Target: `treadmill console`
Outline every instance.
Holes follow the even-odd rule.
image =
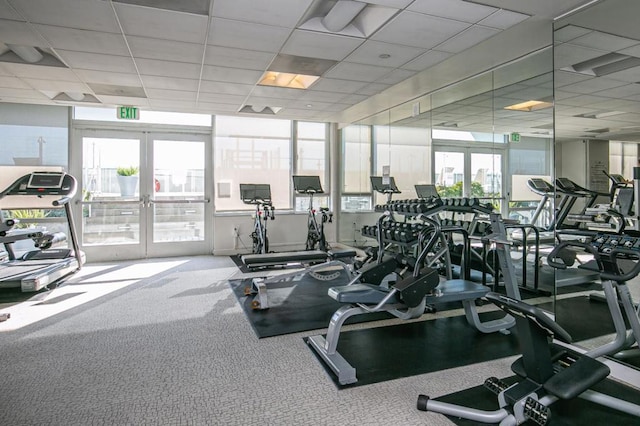
[[[543,179],[539,178],[532,178],[527,181],[527,184],[531,190],[538,194],[543,195],[546,193],[551,193],[555,190],[550,184]]]
[[[640,238],[624,235],[615,235],[600,233],[594,237],[590,243],[592,247],[596,248],[599,253],[608,254],[615,248],[619,247],[635,251],[640,255]]]
[[[23,176],[17,180],[7,188],[0,194],[0,198],[11,195],[30,195],[39,196],[49,195],[68,196],[66,195],[74,196],[76,189],[76,180],[71,175],[61,172],[34,172]]]

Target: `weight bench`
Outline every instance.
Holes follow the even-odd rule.
[[[355,250],[346,249],[346,250],[323,251],[319,250],[299,251],[274,253],[260,254],[249,254],[241,256],[242,262],[250,269],[257,269],[275,267],[284,267],[297,264],[302,265],[309,265],[317,263],[340,259],[352,258],[356,256]]]
[[[264,278],[254,278],[249,286],[245,287],[245,296],[254,295],[251,305],[252,309],[261,310],[270,308],[267,289],[269,283],[289,281],[303,274],[309,274],[320,280],[327,281],[337,278],[340,274],[340,268],[348,274],[352,273],[344,259],[352,260],[356,255],[355,250],[346,249],[326,252],[318,250],[295,252],[285,252],[279,253],[246,255],[241,258],[250,269],[266,268],[278,266],[283,267],[294,264],[305,265],[312,265],[301,271],[297,271],[290,274]],[[336,269],[336,272],[324,274],[320,271],[332,269]],[[275,255],[269,259],[265,259],[265,256]],[[246,257],[249,263],[245,262]]]
[[[403,293],[409,286],[407,281],[415,278],[409,277],[391,286],[391,292],[383,287],[366,284],[356,284],[348,286],[335,287],[329,288],[329,296],[339,302],[350,304],[340,308],[333,314],[327,333],[326,338],[320,335],[309,337],[308,343],[337,376],[339,383],[343,385],[357,382],[356,370],[336,351],[342,324],[351,316],[383,311],[389,312],[401,319],[406,320],[420,317],[425,311],[426,305],[431,304],[462,301],[468,323],[483,333],[501,332],[508,333],[507,329],[515,325],[515,320],[509,315],[499,319],[484,322],[480,321],[476,307],[475,301],[483,297],[491,291],[489,287],[470,281],[458,279],[439,282],[439,277],[437,273],[430,272],[428,276],[422,278],[427,284],[419,283],[418,288],[428,290],[423,293],[414,292],[413,298],[421,293],[421,300],[419,304],[415,303],[404,311],[398,310],[398,293],[406,301],[406,297]]]
[[[350,316],[376,312],[388,312],[401,319],[406,320],[419,317],[424,313],[426,304],[425,296],[439,285],[439,276],[436,270],[429,268],[423,268],[416,277],[412,275],[399,281],[387,288],[382,286],[369,284],[355,284],[344,286],[330,287],[328,295],[339,302],[349,304],[340,308],[333,314],[328,329],[326,339],[320,335],[308,337],[307,342],[311,347],[332,370],[337,375],[340,384],[351,384],[357,381],[355,368],[350,365],[336,350],[342,325]]]

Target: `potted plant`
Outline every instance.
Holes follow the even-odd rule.
[[[134,196],[136,188],[138,181],[138,173],[139,169],[135,166],[128,167],[117,167],[117,177],[120,188],[121,194],[123,196]]]

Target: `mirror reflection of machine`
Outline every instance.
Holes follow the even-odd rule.
[[[68,235],[64,233],[50,233],[45,230],[34,228],[21,229],[17,227],[19,221],[9,217],[3,220],[0,240],[7,253],[7,260],[0,262],[0,287],[7,288],[18,287],[24,292],[37,291],[61,280],[80,269],[84,261],[84,256],[79,247],[75,225],[69,201],[76,195],[77,183],[74,177],[61,171],[36,171],[21,176],[0,193],[0,209],[5,213],[18,210],[49,210],[56,211],[63,210],[68,226]],[[32,247],[23,253],[17,255],[14,244],[18,242],[27,242],[32,240]],[[70,241],[67,248],[58,248],[54,246],[65,241]]]

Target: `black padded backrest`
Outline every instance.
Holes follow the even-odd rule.
[[[546,331],[550,336],[554,336],[558,339],[568,343],[573,342],[570,334],[554,321],[542,310],[536,307],[523,302],[494,292],[490,292],[485,297],[491,302],[512,316],[517,316],[527,318],[529,322]]]

